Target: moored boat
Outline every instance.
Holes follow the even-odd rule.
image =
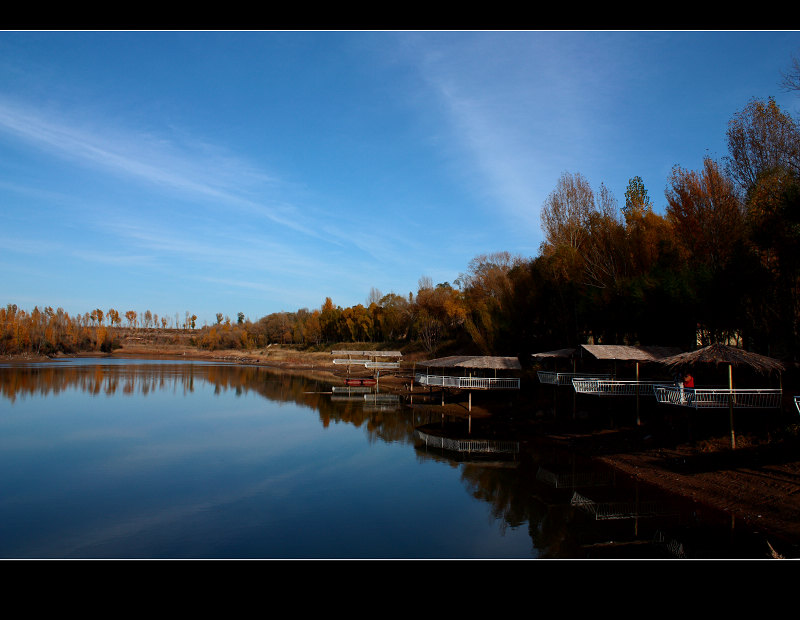
[[[352,386],[373,386],[377,384],[377,380],[373,378],[345,378],[345,385]]]

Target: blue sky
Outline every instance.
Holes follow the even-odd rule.
[[[629,178],[641,176],[658,211],[664,211],[664,188],[673,165],[699,170],[704,156],[724,157],[727,122],[753,98],[774,97],[786,112],[800,112],[800,96],[780,91],[781,74],[800,51],[800,31],[574,31],[70,32],[0,31],[0,305],[64,307],[70,314],[112,308],[183,317],[187,310],[210,324],[218,311],[234,319],[239,311],[254,321],[270,312],[318,308],[328,295],[342,307],[366,302],[371,288],[408,295],[425,275],[435,283],[455,280],[476,254],[503,251],[533,258],[542,242],[539,209],[563,172],[581,173],[597,190],[603,182],[622,204]]]

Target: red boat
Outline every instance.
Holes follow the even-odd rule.
[[[345,385],[352,386],[373,386],[377,384],[377,380],[373,378],[346,378],[345,381]]]

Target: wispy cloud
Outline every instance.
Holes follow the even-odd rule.
[[[452,33],[433,35],[424,33],[407,37],[407,49],[451,129],[449,142],[467,168],[474,172],[468,181],[485,197],[484,203],[505,216],[511,225],[531,236],[540,236],[539,210],[546,196],[554,187],[561,172],[585,165],[602,153],[592,150],[597,144],[598,112],[604,109],[614,91],[607,68],[612,62],[598,65],[590,55],[576,58],[577,46],[573,36],[552,37],[549,33]]]
[[[402,237],[385,229],[380,238],[361,229],[340,225],[338,214],[325,212],[324,200],[315,199],[312,191],[302,191],[309,203],[301,208],[285,196],[295,190],[252,164],[198,138],[181,136],[180,143],[134,131],[124,131],[117,127],[87,129],[72,122],[0,99],[0,131],[10,134],[25,143],[79,164],[93,167],[168,191],[178,198],[193,205],[202,200],[217,215],[222,211],[229,215],[234,212],[258,219],[264,218],[277,227],[264,235],[288,244],[285,236],[277,232],[281,230],[329,245],[358,249],[377,261],[385,258],[388,247],[403,243]],[[142,229],[128,234],[149,241],[150,248],[199,254],[203,251],[173,238],[164,238],[160,244],[157,236]],[[293,251],[274,243],[269,251],[287,254]],[[21,193],[25,189],[20,186],[12,189]]]
[[[252,215],[264,217],[281,226],[315,237],[318,233],[306,222],[297,208],[281,199],[276,189],[276,179],[231,155],[222,153],[205,143],[195,143],[184,149],[169,141],[133,131],[124,132],[117,127],[80,128],[76,122],[67,121],[5,100],[0,100],[0,129],[24,142],[77,163],[98,168],[174,192],[192,200],[202,200]],[[262,200],[254,200],[250,195],[272,189],[274,195]]]

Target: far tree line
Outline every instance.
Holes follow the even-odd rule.
[[[664,214],[658,212],[640,176],[631,177],[622,202],[603,184],[595,189],[581,173],[564,172],[542,206],[543,242],[536,257],[526,258],[505,252],[477,255],[453,282],[435,283],[422,276],[415,292],[384,294],[374,287],[365,303],[343,308],[327,297],[319,308],[271,313],[253,322],[240,312],[235,321],[218,312],[215,324],[196,328],[196,316],[187,312],[181,321],[146,313],[95,310],[75,317],[48,308],[27,313],[10,306],[0,310],[0,352],[70,350],[107,346],[110,329],[168,327],[195,330],[195,343],[204,348],[257,348],[276,343],[314,348],[337,342],[370,342],[417,349],[433,354],[459,350],[485,354],[521,355],[585,343],[678,345],[686,349],[714,342],[727,342],[794,361],[800,350],[800,126],[771,99],[754,99],[731,119],[726,133],[728,152],[720,161],[707,156],[697,171],[675,166],[666,182]]]

